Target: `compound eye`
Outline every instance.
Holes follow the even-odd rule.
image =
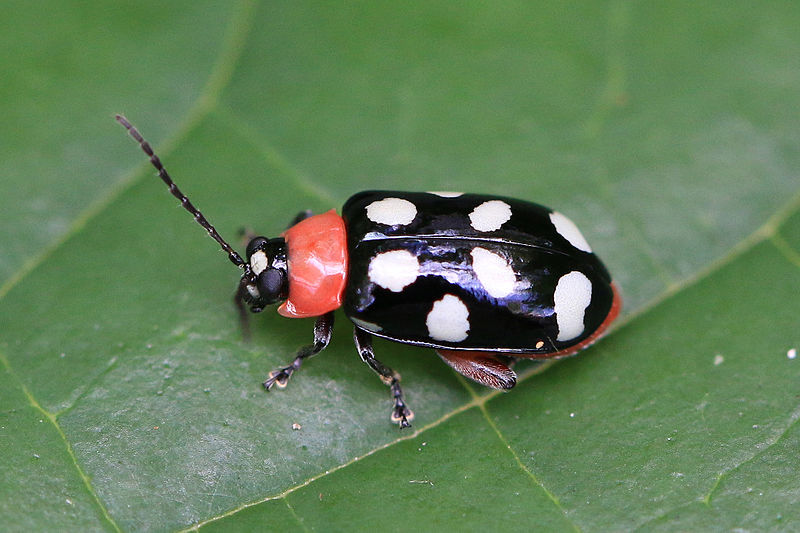
[[[251,239],[247,246],[246,251],[246,255],[248,259],[258,250],[262,248],[268,241],[265,237],[257,237],[252,239]]]
[[[270,267],[264,270],[257,278],[257,287],[262,298],[270,303],[272,303],[282,298],[284,291],[286,276],[284,271],[280,269]]]

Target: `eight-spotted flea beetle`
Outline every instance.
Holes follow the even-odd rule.
[[[284,387],[305,358],[321,352],[330,341],[335,309],[341,307],[354,324],[354,340],[360,356],[391,389],[394,402],[391,420],[406,428],[413,415],[404,402],[398,374],[375,358],[372,347],[372,335],[399,342],[433,348],[448,365],[468,378],[494,389],[510,389],[516,385],[516,374],[508,366],[514,358],[546,359],[571,355],[596,341],[618,314],[622,302],[611,277],[573,222],[562,214],[536,204],[508,198],[474,194],[371,191],[358,193],[345,203],[340,217],[334,210],[316,216],[302,212],[278,238],[254,237],[248,242],[245,262],[175,185],[149,145],[123,116],[116,118],[138,142],[170,190],[243,272],[234,301],[244,317],[246,304],[253,313],[279,302],[278,313],[287,317],[316,317],[313,344],[300,349],[290,365],[271,372],[263,387]]]

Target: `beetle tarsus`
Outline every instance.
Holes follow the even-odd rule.
[[[315,355],[326,348],[330,342],[334,321],[334,312],[332,311],[318,317],[314,329],[314,343],[303,347],[299,350],[295,358],[291,364],[287,366],[270,372],[268,378],[263,384],[264,388],[268,391],[276,385],[280,388],[285,388],[292,374],[299,369],[304,359]]]
[[[399,424],[400,428],[406,428],[411,426],[410,422],[414,417],[413,412],[409,409],[405,403],[402,390],[400,384],[400,375],[375,358],[372,346],[372,336],[367,332],[356,327],[354,330],[354,341],[362,361],[368,364],[371,369],[376,372],[384,383],[390,387],[394,401],[393,412],[391,416],[392,422]]]
[[[394,399],[394,406],[393,413],[391,417],[392,422],[399,424],[400,429],[406,428],[411,426],[410,421],[414,419],[414,414],[405,404],[401,387],[400,388],[399,377],[391,384],[391,389]]]
[[[281,388],[286,388],[289,379],[294,372],[294,371],[298,370],[303,360],[299,357],[294,360],[292,364],[277,370],[271,371],[267,380],[263,384],[264,388],[268,391],[274,386]]]

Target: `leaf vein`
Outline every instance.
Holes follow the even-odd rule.
[[[428,430],[437,427],[451,418],[471,408],[478,406],[486,401],[486,397],[475,399],[445,414],[437,420],[410,433],[405,434],[391,441],[385,443],[330,469],[309,478],[305,481],[287,489],[278,494],[268,496],[249,502],[240,505],[216,516],[205,519],[183,530],[183,532],[194,531],[210,523],[235,514],[243,510],[266,502],[284,498],[290,494],[311,484],[319,479],[336,472],[372,455],[401,442],[416,438]]]
[[[550,491],[521,460],[519,456],[499,429],[489,415],[484,402],[479,407],[483,415],[487,422],[494,431],[499,439],[512,455],[517,465],[533,482],[537,486],[543,491],[561,513],[566,521],[572,527],[573,531],[579,532],[582,530],[567,516],[567,511],[560,503],[560,502],[553,492]]]
[[[257,128],[249,124],[247,120],[227,105],[221,104],[216,107],[216,115],[233,131],[254,148],[261,157],[271,166],[290,176],[299,187],[317,198],[330,205],[342,204],[342,200],[300,170],[298,166],[293,164],[274,147]]]
[[[784,238],[778,231],[770,236],[770,240],[782,256],[795,266],[800,267],[800,252],[797,252]]]
[[[115,531],[119,532],[122,531],[110,515],[108,510],[100,499],[93,486],[90,479],[83,470],[78,462],[77,458],[71,445],[59,423],[56,415],[44,409],[13,369],[5,355],[0,352],[0,360],[7,371],[17,383],[31,406],[38,411],[51,423],[62,440],[65,446],[66,452],[90,496],[98,507],[104,519],[112,526]]]
[[[756,453],[734,466],[725,470],[718,475],[716,481],[707,494],[703,497],[703,501],[706,505],[710,506],[714,494],[720,485],[722,481],[732,473],[762,456],[787,435],[787,434],[795,425],[800,418],[800,404],[792,412],[789,417],[786,427],[776,434],[764,442],[765,446]]]
[[[93,390],[95,385],[98,383],[117,366],[118,358],[114,356],[103,370],[96,375],[84,386],[82,391],[67,405],[53,414],[57,417],[64,415],[70,411]]]
[[[240,57],[253,20],[252,11],[255,4],[253,0],[242,0],[231,18],[219,57],[212,68],[207,82],[184,120],[158,151],[162,156],[171,152],[180,144],[204,117],[218,105],[219,97],[232,76],[235,65]],[[113,185],[105,194],[94,201],[80,214],[76,217],[66,232],[36,255],[25,261],[21,267],[0,286],[0,302],[4,299],[9,292],[72,238],[83,230],[90,221],[108,209],[111,204],[142,179],[144,175],[143,169],[149,166],[150,162],[142,162]]]
[[[288,501],[287,497],[285,495],[282,500],[288,509],[290,513],[295,519],[304,531],[311,531],[304,523],[297,514],[294,509]]]
[[[630,2],[615,1],[610,6],[607,19],[607,34],[608,40],[606,81],[592,111],[583,126],[584,135],[592,139],[600,134],[605,122],[615,108],[619,107],[621,101],[625,96],[627,81],[626,64],[624,58],[624,38],[630,25]]]

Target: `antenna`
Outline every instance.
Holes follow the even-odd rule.
[[[171,194],[180,200],[181,204],[208,233],[211,237],[219,243],[222,248],[228,255],[228,257],[233,264],[240,268],[244,268],[246,264],[238,253],[220,236],[216,230],[180,190],[173,181],[150,145],[142,136],[139,132],[124,116],[117,114],[115,117],[118,122],[127,129],[129,133],[139,144],[141,148],[149,158],[151,163],[158,172],[158,175],[168,187]]]

